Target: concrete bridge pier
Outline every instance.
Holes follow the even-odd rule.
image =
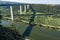
[[[12,6],[10,6],[11,18],[12,22],[13,20],[13,11]]]

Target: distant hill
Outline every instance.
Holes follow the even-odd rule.
[[[37,12],[46,13],[51,13],[56,14],[60,14],[60,5],[51,5],[39,4],[32,4],[33,9]],[[10,6],[0,6],[0,11],[2,11],[10,8],[8,7]],[[6,4],[20,4],[18,3],[12,2],[14,3],[8,2],[4,2],[0,1],[0,5],[8,3]],[[14,10],[19,10],[19,6],[14,6],[13,10],[14,8]],[[2,9],[4,10],[1,10]],[[17,11],[15,11],[15,12],[16,12]]]
[[[56,13],[60,14],[60,5],[51,5],[39,4],[38,5],[36,4],[34,5],[32,5],[36,12],[40,12],[47,13],[51,13],[58,14]]]

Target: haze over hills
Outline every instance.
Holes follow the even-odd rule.
[[[0,1],[0,4],[16,4],[16,2],[12,2]]]

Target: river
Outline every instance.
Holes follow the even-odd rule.
[[[41,28],[38,26],[34,26],[29,37],[28,38],[32,40],[60,40],[60,31],[51,30],[47,29]],[[21,22],[20,24],[18,23],[15,24],[15,28],[17,29],[20,34],[23,34],[24,31],[28,25]],[[11,23],[11,21],[3,21],[3,19],[1,24],[5,27],[10,27]]]
[[[5,20],[6,21],[2,20],[1,23],[3,26],[4,27],[9,27],[11,25],[11,21],[7,20],[9,21]]]

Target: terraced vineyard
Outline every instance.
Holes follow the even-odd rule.
[[[55,17],[51,16],[36,16],[34,20],[34,24],[41,26],[45,27],[43,28],[47,28],[50,29],[48,28],[56,29],[60,30],[60,25],[59,21],[60,23],[60,18]],[[23,16],[22,15],[21,21],[25,23],[29,23],[29,18],[31,17]]]

